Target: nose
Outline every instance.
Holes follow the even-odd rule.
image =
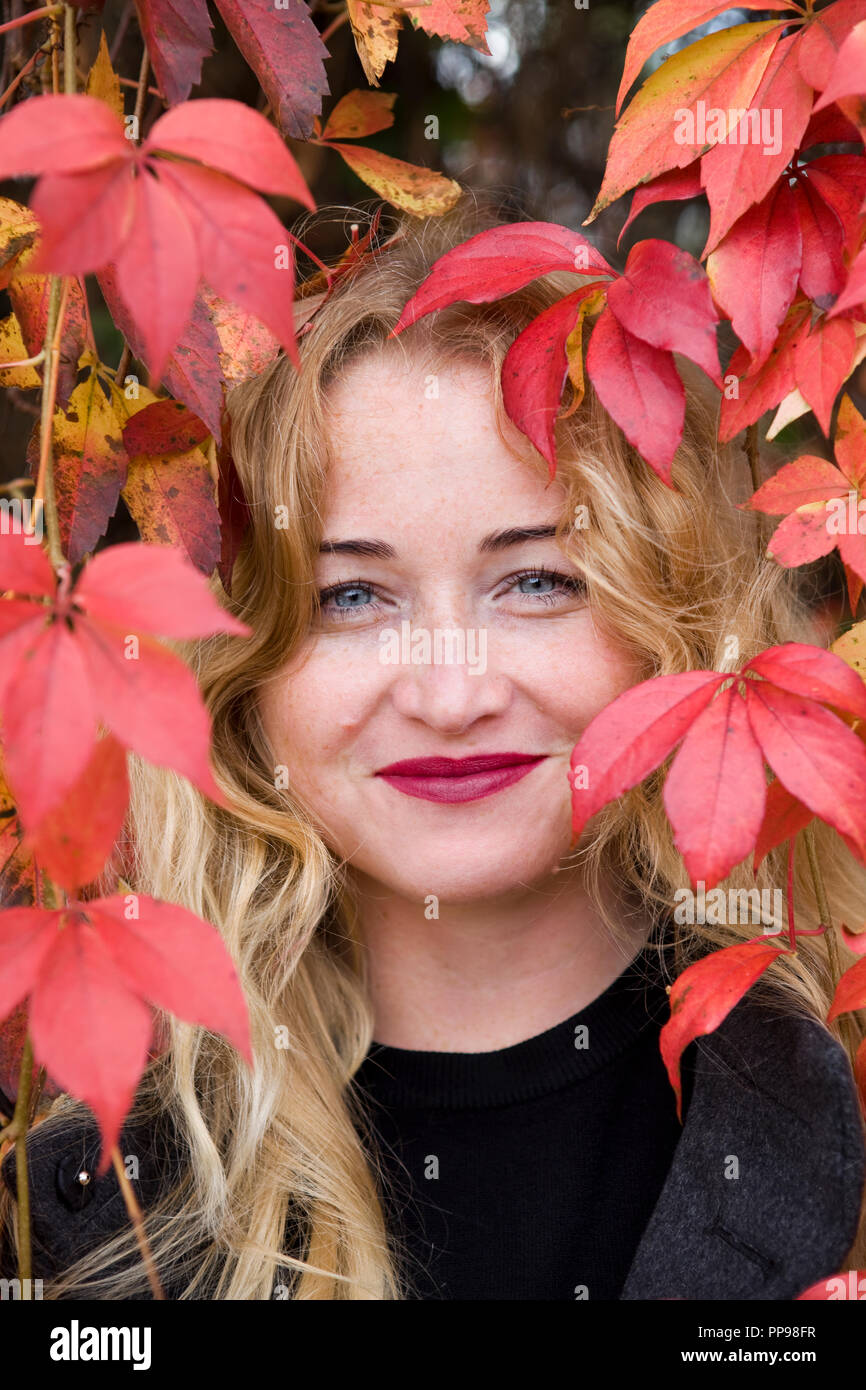
[[[466,627],[458,624],[429,629],[418,627],[406,621],[399,630],[399,652],[395,642],[392,651],[400,659],[391,666],[390,696],[396,710],[406,718],[419,720],[441,733],[462,734],[480,718],[505,713],[514,694],[509,675],[500,667],[491,664],[487,629]]]

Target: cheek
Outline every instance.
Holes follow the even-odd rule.
[[[323,769],[345,743],[346,736],[364,722],[363,688],[350,671],[338,663],[310,660],[296,672],[282,675],[267,686],[260,697],[260,709],[265,730],[277,761],[287,765],[299,785],[312,785],[319,781],[318,770]]]
[[[578,736],[592,719],[610,702],[641,679],[639,664],[631,654],[600,638],[590,630],[580,641],[567,640],[551,649],[549,661],[545,665],[544,682],[558,709],[560,721]]]

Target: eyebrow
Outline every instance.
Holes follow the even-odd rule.
[[[491,533],[483,538],[479,547],[480,553],[494,553],[518,544],[534,540],[555,538],[558,526],[551,524],[532,527],[515,527]],[[346,540],[325,540],[319,546],[320,553],[349,554],[370,558],[395,559],[398,553],[394,547],[384,541],[373,539],[350,539]]]

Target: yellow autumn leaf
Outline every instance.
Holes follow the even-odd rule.
[[[15,315],[11,314],[0,323],[0,365],[4,362],[20,361],[30,356],[22,337],[20,325]],[[0,370],[0,385],[7,387],[15,387],[26,389],[38,388],[41,384],[40,376],[35,367],[30,366]]]
[[[340,143],[332,143],[329,147],[338,151],[352,170],[367,184],[385,200],[419,217],[441,215],[454,205],[463,190],[459,184],[435,171],[399,160],[368,147],[361,147]]]
[[[112,66],[104,30],[102,31],[98,53],[88,75],[86,87],[86,94],[101,100],[107,104],[119,117],[122,122],[124,118],[124,102],[119,79]]]
[[[0,198],[0,289],[5,288],[17,270],[19,261],[23,253],[29,250],[34,244],[38,235],[39,223],[29,208],[9,198]]]
[[[367,80],[372,86],[376,86],[388,62],[393,61],[397,54],[403,13],[400,5],[371,4],[356,0],[347,0],[347,8],[354,41]]]
[[[835,642],[831,646],[831,651],[845,661],[858,672],[862,679],[866,680],[866,621],[861,621],[853,626]]]
[[[344,96],[332,110],[321,138],[325,140],[360,138],[393,126],[394,121],[393,107],[397,93],[374,92],[355,89]]]
[[[582,347],[584,322],[587,317],[600,311],[605,304],[605,290],[598,290],[581,301],[576,322],[566,341],[566,352],[568,368],[568,376],[573,388],[573,399],[566,410],[559,418],[568,418],[578,409],[583,400],[585,392],[584,368]]]
[[[702,100],[707,109],[747,109],[766,69],[779,38],[779,20],[740,24],[710,35],[671,55],[644,83],[618,121],[609,145],[606,169],[597,200],[583,224],[591,223],[603,209],[630,189],[672,169],[684,168],[711,146],[698,138],[696,121],[693,140],[688,140],[688,122],[679,114],[692,112]]]
[[[55,411],[53,425],[54,479],[62,546],[71,563],[76,564],[93,550],[98,540],[103,536],[114,513],[126,474],[127,459],[121,436],[121,429],[112,405],[101,385],[98,372],[94,369],[72,392],[66,408]],[[38,434],[34,434],[28,454],[38,453]]]

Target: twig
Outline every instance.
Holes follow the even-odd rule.
[[[755,423],[747,427],[745,435],[744,446],[749,464],[754,492],[758,490],[762,484],[760,473],[758,446],[758,425]]]
[[[147,1273],[149,1283],[155,1300],[165,1300],[165,1295],[159,1280],[149,1243],[144,1228],[142,1211],[128,1177],[118,1148],[115,1144],[111,1152],[112,1163],[121,1189],[129,1216],[134,1228],[139,1248]]]
[[[4,361],[0,361],[0,371],[4,371],[13,368],[19,368],[29,366],[37,366],[45,359],[45,351],[44,346],[37,355],[28,358],[10,362]]]
[[[123,385],[125,376],[131,357],[131,351],[128,343],[124,341],[124,344],[120,360],[115,377],[115,383],[118,385]]]
[[[36,49],[7,88],[0,96],[0,108],[2,108],[17,89],[20,84],[35,65],[40,57],[44,60],[48,55],[48,48],[44,44]]]
[[[59,345],[71,277],[52,276],[45,343],[46,361],[42,400],[39,468],[33,503],[41,500],[48,519],[47,531],[49,555],[56,569],[66,562],[60,542],[60,534],[54,483],[52,446],[53,420],[58,380],[59,356]]]
[[[323,42],[327,42],[331,35],[346,23],[350,17],[347,9],[340,14],[321,32],[320,37]]]
[[[128,27],[133,11],[133,0],[126,0],[126,4],[110,47],[109,53],[110,59],[113,65],[117,57]]]
[[[45,18],[53,18],[61,13],[63,4],[45,6],[37,10],[29,12],[17,18],[0,25],[0,34],[16,29],[35,21]]]
[[[117,79],[122,86],[138,89],[140,84],[139,79],[135,79],[119,76]],[[148,94],[155,96],[162,99],[162,94],[157,88],[148,86],[147,90]]]
[[[28,1129],[33,1058],[32,1042],[28,1034],[25,1038],[20,1065],[18,1091],[12,1121],[0,1134],[0,1143],[14,1139],[16,1160],[16,1193],[18,1212],[18,1273],[22,1287],[21,1292],[23,1299],[32,1297],[30,1281],[32,1276],[29,1188],[27,1166],[26,1140]]]
[[[827,894],[814,842],[812,826],[802,831],[820,919],[827,929],[825,935],[834,991],[843,972]],[[859,1042],[855,1035],[853,1021],[848,1014],[840,1018],[840,1024],[845,1031],[853,1053]]]
[[[77,44],[76,21],[75,10],[72,4],[66,3],[64,10],[64,91],[66,95],[76,94],[77,88],[76,65],[75,59]]]
[[[147,91],[147,80],[150,66],[148,49],[145,43],[142,57],[138,80],[138,92],[135,105],[133,129],[140,134],[145,98]]]

